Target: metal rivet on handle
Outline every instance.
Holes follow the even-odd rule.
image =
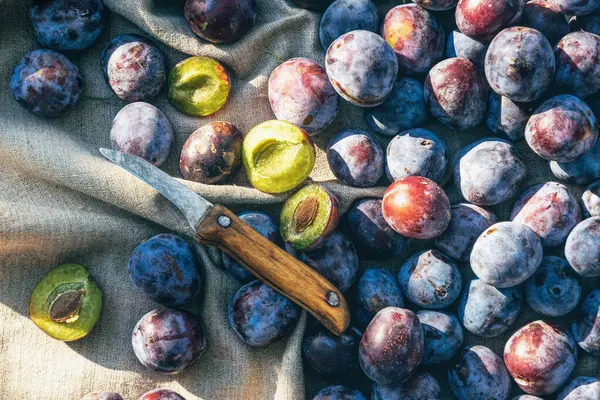
[[[217,220],[218,223],[221,227],[226,228],[230,226],[231,222],[230,218],[224,215],[220,215]]]
[[[340,302],[340,300],[338,296],[335,292],[330,291],[326,293],[326,302],[331,306],[335,307],[339,306]]]

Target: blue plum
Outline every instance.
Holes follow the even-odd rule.
[[[145,393],[137,400],[186,400],[184,397],[175,392],[168,389],[162,389],[158,388],[160,389],[155,389]]]
[[[571,30],[573,32],[581,30],[592,33],[596,35],[600,35],[600,13],[592,13],[594,14],[589,14],[585,16],[581,16],[573,19],[574,25]]]
[[[519,395],[512,398],[511,400],[544,400],[541,398],[536,396],[528,395],[524,394],[526,395]]]
[[[417,311],[417,316],[421,324],[424,334],[425,341],[422,364],[427,366],[439,364],[449,361],[456,353],[463,344],[463,330],[457,317],[451,314],[444,312],[425,310]]]
[[[129,275],[134,285],[150,298],[163,305],[175,307],[188,304],[198,296],[202,288],[203,278],[195,251],[191,244],[184,239],[173,234],[159,234],[138,245],[133,251],[128,262]]]
[[[173,374],[180,372],[189,367],[196,362],[205,349],[207,344],[205,328],[201,320],[195,316],[185,311],[165,308],[159,308],[149,312],[142,317],[135,326],[132,333],[132,344],[135,355],[144,366],[158,372]]]
[[[589,14],[594,12],[600,10],[600,3],[595,1],[585,0],[549,0],[550,3],[553,9],[557,11],[566,15],[575,16],[581,16]]]
[[[600,141],[597,140],[593,147],[574,161],[570,162],[562,162],[550,161],[550,168],[555,177],[562,180],[576,184],[588,184],[595,180],[600,179]]]
[[[82,398],[79,400],[123,400],[123,399],[118,393],[105,391],[96,391],[98,392],[93,392],[86,395]]]
[[[373,389],[372,400],[435,400],[441,398],[442,390],[439,384],[435,378],[426,372],[417,372],[410,379],[400,386],[395,386],[387,387],[376,384],[373,385]]]
[[[600,400],[600,379],[596,377],[579,376],[571,380],[558,394],[556,400]]]
[[[462,287],[462,276],[457,266],[449,257],[437,250],[424,250],[416,253],[407,259],[399,271],[398,280],[403,293],[410,301],[421,307],[429,309],[439,309],[447,307],[451,304],[459,297]]]
[[[583,350],[595,356],[600,357],[600,289],[595,289],[590,292],[579,307],[578,313],[572,325],[571,329],[575,340]]]
[[[339,385],[334,386],[330,386],[326,387],[317,393],[313,399],[314,400],[368,400],[359,390]]]
[[[562,38],[569,33],[569,24],[563,14],[552,9],[550,2],[546,0],[534,0],[526,2],[524,9],[520,25],[535,29],[544,35],[548,40],[551,45],[555,45]]]
[[[446,46],[445,54],[447,58],[459,57],[471,61],[479,71],[483,71],[484,69],[485,56],[488,48],[488,45],[472,38],[464,34],[458,30],[453,30],[448,36]]]
[[[31,52],[24,56],[16,67],[11,78],[10,85],[11,92],[16,101],[28,111],[39,117],[48,118],[56,118],[64,115],[75,108],[79,100],[83,84],[78,68],[63,54],[50,50],[39,49]]]
[[[342,35],[349,32],[357,30],[362,30],[376,32],[379,27],[379,12],[376,5],[370,0],[335,0],[327,9],[322,16],[319,29],[319,36],[322,47],[326,51],[333,41]]]
[[[565,257],[578,274],[584,277],[600,277],[600,217],[593,217],[584,220],[574,227],[568,237],[565,246]]]
[[[582,200],[584,217],[596,217],[600,216],[600,181],[596,181],[587,187],[585,191],[582,196]]]
[[[489,97],[487,115],[485,121],[485,126],[493,133],[497,135],[504,136],[512,141],[516,141],[523,139],[526,125],[533,111],[530,105],[522,103],[515,103],[507,97],[498,94],[492,91]]]
[[[282,338],[291,332],[295,326],[300,314],[299,308],[284,296],[278,293],[262,282],[256,280],[241,287],[229,301],[228,310],[228,321],[230,326],[243,342],[252,347],[264,347]]]
[[[554,50],[556,59],[556,74],[554,78],[554,82],[558,90],[578,96],[583,98],[600,90],[600,36],[587,32],[574,32],[567,35],[559,41]]]
[[[379,311],[387,307],[396,307],[400,308],[404,307],[402,292],[394,275],[386,270],[378,268],[372,268],[366,270],[359,280],[357,286],[356,303],[354,317],[354,322],[358,328],[364,330]]]

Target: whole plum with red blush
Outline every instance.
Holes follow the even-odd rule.
[[[328,79],[324,68],[312,60],[305,58],[292,58],[281,64],[270,74],[268,85],[268,96],[271,107],[277,119],[285,120],[299,126],[310,134],[315,134],[329,126],[337,116],[339,104],[339,98]]]
[[[184,9],[185,18],[189,26],[194,33],[201,38],[212,43],[227,44],[235,42],[242,38],[253,26],[256,18],[255,0],[187,0]]]
[[[554,10],[563,14],[571,16],[583,16],[594,12],[600,10],[600,3],[592,0],[548,0]]]
[[[447,228],[451,217],[449,200],[442,188],[430,179],[417,176],[412,176],[393,182],[385,192],[382,204],[383,218],[397,232],[404,236],[419,239],[428,239],[437,237]]]
[[[354,309],[354,322],[358,328],[364,330],[379,311],[387,307],[395,307],[404,308],[404,303],[403,296],[399,285],[395,276],[386,270],[378,268],[370,268],[365,271],[358,281],[357,286],[356,301],[356,305]]]
[[[359,347],[359,361],[364,372],[370,379],[383,386],[397,385],[408,380],[420,363],[422,359],[424,344],[424,334],[420,323],[415,313],[407,309],[392,307],[387,307],[377,313],[365,331]]]
[[[397,56],[400,70],[403,74],[414,75],[426,73],[436,62],[442,58],[444,53],[445,35],[443,28],[433,14],[415,4],[404,4],[392,8],[386,15],[382,26],[381,35],[392,48]]]
[[[436,64],[429,72],[425,81],[424,90],[425,103],[432,115],[448,128],[463,130],[472,128],[481,123],[484,118],[488,94],[487,84],[478,72],[476,67],[471,61],[461,58],[451,58]]]
[[[463,349],[456,358],[456,363],[448,369],[448,380],[450,385],[450,389],[459,400],[491,399],[502,400],[508,400],[511,389],[511,380],[506,368],[501,358],[496,355],[491,349],[483,346],[471,346]]]
[[[582,196],[582,200],[584,217],[596,217],[600,216],[600,181],[596,181],[587,187],[585,191]]]
[[[382,386],[376,383],[373,386],[372,400],[433,400],[441,398],[442,390],[437,380],[432,376],[426,372],[417,372],[407,381],[402,386],[392,386],[388,387]]]
[[[331,171],[335,174],[336,178],[346,185],[356,187],[369,187],[373,186],[380,180],[384,173],[385,154],[381,146],[373,136],[366,131],[358,130],[347,130],[341,132],[332,138],[327,147],[327,158]]]
[[[476,240],[482,232],[498,221],[496,215],[478,206],[466,203],[461,203],[451,207],[451,217],[449,225],[443,233],[436,238],[436,246],[443,252],[458,261],[465,262],[469,261],[471,252],[474,244]]]
[[[569,25],[564,15],[552,9],[550,1],[546,0],[534,0],[526,2],[520,25],[535,29],[544,35],[552,45],[556,44],[562,38],[569,33]]]
[[[533,112],[533,108],[527,103],[520,103],[514,102],[507,97],[498,94],[492,91],[489,97],[487,115],[485,121],[485,126],[493,133],[497,135],[504,136],[512,141],[517,141],[523,139],[526,125],[530,117]]]
[[[561,391],[557,396],[557,400],[600,400],[600,379],[596,377],[579,376],[570,381]]]
[[[460,31],[466,35],[480,41],[485,42],[490,40],[503,29],[515,23],[520,19],[523,12],[525,0],[459,0],[457,5],[456,14],[456,22]]]
[[[168,389],[162,389],[158,388],[160,389],[155,389],[145,393],[137,400],[186,400],[184,397],[175,392]]]
[[[555,70],[555,60],[551,45],[545,37],[537,30],[525,27],[511,27],[502,31],[493,39],[486,53],[485,66],[485,74],[491,87],[496,93],[518,102],[531,102],[541,97],[551,85]]]
[[[575,340],[582,349],[593,356],[600,357],[600,289],[596,289],[591,291],[581,304],[571,328]]]
[[[558,90],[566,93],[570,93],[582,98],[592,94],[600,90],[600,36],[587,32],[574,32],[567,35],[560,40],[554,49],[556,60],[556,73],[554,77],[554,83]]]
[[[550,162],[550,168],[555,177],[562,180],[576,184],[588,184],[595,180],[600,179],[600,142],[598,139],[593,147],[574,161],[565,163],[553,161]]]
[[[571,335],[556,324],[539,320],[529,323],[514,333],[509,339],[504,348],[504,361],[509,372],[520,388],[526,393],[536,395],[546,395],[554,393],[567,381],[577,362],[577,346]]]
[[[319,27],[319,36],[322,47],[326,51],[332,42],[343,34],[356,30],[363,30],[376,32],[379,27],[379,12],[377,6],[370,0],[337,0],[327,8],[321,19]]]
[[[335,386],[329,386],[325,388],[318,392],[312,400],[368,400],[359,390],[339,385]]]
[[[445,54],[447,58],[457,57],[466,59],[472,62],[480,72],[484,70],[485,57],[488,47],[488,45],[472,38],[464,34],[458,30],[453,30],[448,36],[446,44],[446,50]]]
[[[564,244],[570,231],[581,221],[581,210],[577,201],[566,186],[555,182],[547,182],[543,184],[535,185],[524,191],[513,207],[511,215],[511,221],[522,223],[532,229],[541,238],[543,247],[555,247]]]
[[[444,312],[425,310],[417,311],[417,316],[421,324],[424,333],[425,341],[422,365],[434,365],[443,363],[449,361],[456,353],[463,344],[463,330],[457,317],[451,314]]]
[[[319,12],[325,11],[328,6],[335,0],[292,0],[297,6],[301,8]]]
[[[598,121],[589,107],[580,99],[571,95],[561,95],[550,98],[537,108],[527,124],[525,132],[525,137],[531,149],[542,158],[563,163],[574,161],[592,148],[596,141],[598,133]]]
[[[498,139],[482,139],[467,146],[461,150],[455,163],[453,176],[455,185],[464,199],[471,203],[481,206],[497,205],[509,199],[517,194],[526,176],[526,167],[519,157],[514,146],[507,141]]]
[[[600,217],[593,217],[584,220],[575,226],[567,238],[564,251],[566,259],[579,275],[586,277],[600,277]]]
[[[86,395],[82,398],[79,400],[123,400],[123,399],[118,393],[105,391],[96,391],[98,392],[93,392]]]

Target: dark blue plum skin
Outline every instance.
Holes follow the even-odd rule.
[[[488,348],[483,346],[471,346],[462,350],[458,356],[455,364],[448,371],[448,378],[451,390],[459,400],[484,399],[508,399],[511,389],[511,381],[507,370],[501,358]]]
[[[312,323],[308,326],[304,336],[302,348],[302,354],[305,361],[316,371],[321,375],[337,378],[344,379],[359,377],[361,372],[358,361],[358,349],[362,334],[358,329],[351,327],[339,336],[336,336],[317,322]]]
[[[301,8],[319,12],[325,11],[328,6],[334,1],[332,0],[292,0],[294,4]]]
[[[439,309],[447,307],[451,304],[459,297],[462,287],[462,276],[456,264],[447,256],[441,252],[435,249],[418,252],[407,259],[400,269],[398,276],[398,280],[403,293],[411,302],[421,307],[429,309]]]
[[[422,365],[429,366],[444,363],[450,360],[462,346],[464,338],[462,328],[457,317],[451,314],[444,312],[425,310],[417,311],[417,316],[421,324],[424,334],[425,341],[423,354]]]
[[[359,280],[357,286],[356,303],[354,317],[354,322],[356,326],[364,331],[375,315],[381,310],[387,307],[393,307],[404,308],[404,303],[403,296],[395,276],[386,270],[378,268],[373,268],[366,270]]]
[[[300,311],[297,306],[284,296],[278,293],[266,285],[257,280],[241,287],[230,300],[228,307],[228,321],[230,326],[242,341],[251,347],[264,347],[286,336],[293,330],[300,315]]]
[[[451,58],[458,57],[466,59],[472,62],[480,72],[484,70],[485,55],[487,54],[488,45],[472,38],[464,34],[456,29],[449,33],[447,40],[445,54],[447,58]]]
[[[400,256],[406,252],[411,240],[403,236],[394,231],[385,221],[382,211],[382,200],[379,198],[366,198],[357,201],[349,210],[346,217],[346,221],[348,233],[354,244],[360,256],[367,259],[388,259]]]
[[[164,54],[151,39],[137,34],[124,34],[114,38],[103,50],[101,56],[101,62],[105,79],[115,94],[121,99],[127,102],[146,101],[156,96],[162,88],[166,80],[166,62]]]
[[[561,316],[573,310],[579,302],[581,296],[582,290],[581,284],[578,276],[565,259],[554,256],[545,256],[533,276],[529,278],[526,284],[526,299],[531,308],[540,313],[547,316],[554,317]]]
[[[600,277],[600,217],[593,217],[584,220],[577,225],[571,232],[568,237],[565,246],[565,257],[578,274],[584,277]]]
[[[274,243],[278,243],[279,239],[279,227],[275,220],[265,213],[263,212],[243,212],[238,214],[238,217],[260,234]],[[227,254],[222,251],[222,264],[223,270],[228,272],[237,279],[243,282],[250,282],[256,278],[244,267],[233,259]]]
[[[168,389],[156,389],[148,392],[142,395],[138,400],[186,400],[184,397],[175,392]]]
[[[593,14],[587,14],[589,15],[573,18],[573,23],[571,29],[572,32],[574,32],[582,30],[596,35],[600,35],[600,13]]]
[[[398,385],[408,380],[421,362],[424,348],[424,336],[422,327],[415,313],[407,309],[392,307],[388,307],[378,312],[364,332],[359,348],[359,361],[364,373],[372,380],[383,386]]]
[[[313,400],[368,400],[359,390],[339,385],[336,386],[329,386],[323,389],[316,394]]]
[[[574,32],[569,34],[560,40],[554,49],[556,60],[556,74],[554,78],[554,84],[559,91],[566,93],[570,93],[582,98],[594,93],[600,90],[600,36],[587,32]]]
[[[534,0],[526,3],[524,9],[522,18],[519,24],[536,30],[543,34],[548,40],[551,45],[555,45],[562,38],[569,33],[569,25],[564,15],[552,9],[550,1],[542,0]]]
[[[372,108],[366,108],[364,112],[365,119],[370,129],[379,134],[389,136],[396,135],[401,132],[408,129],[414,128],[424,123],[427,117],[427,111],[424,100],[424,94],[423,84],[414,79],[406,77],[399,77],[394,84],[393,88],[389,96],[382,104]]]
[[[118,393],[105,391],[96,391],[98,392],[93,392],[86,395],[82,398],[79,400],[123,400],[123,399]]]
[[[589,293],[580,306],[575,320],[572,325],[571,329],[575,340],[582,349],[593,356],[600,357],[600,289],[595,289]]]
[[[189,367],[196,362],[205,349],[207,344],[206,332],[202,321],[195,316],[185,311],[165,308],[158,308],[144,315],[135,326],[132,333],[132,344],[134,352],[139,361],[146,367],[157,372],[172,374],[178,373]]]
[[[583,399],[588,400],[600,400],[600,379],[592,377],[580,376],[571,380],[558,394],[556,400],[579,400]]]
[[[430,179],[437,183],[441,183],[446,177],[448,162],[447,151],[445,143],[434,133],[425,129],[415,128],[403,132],[391,140],[386,151],[386,173],[389,180],[393,181],[416,175],[425,177]]]
[[[566,15],[573,16],[583,16],[600,10],[600,4],[594,1],[584,0],[550,0],[552,5],[553,9]]]
[[[600,181],[596,181],[587,187],[585,191],[582,196],[583,212],[585,218],[592,217],[596,217],[600,216]]]
[[[451,207],[451,217],[449,225],[441,235],[437,237],[435,243],[437,248],[449,256],[457,261],[465,262],[469,261],[472,249],[476,240],[482,232],[498,221],[498,219],[496,215],[478,206],[466,203],[461,203]]]
[[[373,386],[372,400],[435,400],[441,398],[442,391],[436,379],[426,372],[417,372],[407,381],[402,386],[396,387],[386,387],[375,384]]]
[[[488,49],[485,60],[485,74],[491,87],[496,93],[518,102],[529,102],[540,98],[550,86],[554,75],[555,67],[555,60],[551,45],[545,37],[537,30],[525,27],[512,27],[504,30],[497,35],[491,43]]]
[[[165,306],[176,307],[191,303],[199,294],[203,284],[203,277],[195,251],[191,244],[184,239],[173,234],[159,234],[138,245],[133,251],[128,262],[129,275],[134,285],[151,299]]]
[[[370,0],[335,0],[327,9],[322,16],[319,29],[319,36],[322,47],[326,51],[333,41],[344,34],[356,30],[362,30],[376,32],[379,27],[379,12],[376,5]]]
[[[357,277],[359,265],[359,259],[352,241],[337,231],[324,238],[322,243],[317,249],[299,252],[295,250],[289,245],[286,244],[286,250],[291,254],[326,278],[328,280],[342,292],[346,292],[353,284]]]
[[[11,93],[17,102],[28,111],[39,117],[48,118],[56,118],[64,115],[73,109],[78,103],[82,90],[83,82],[78,69],[68,58],[60,53],[50,50],[39,49],[31,52],[24,56],[14,70],[10,84]]]
[[[511,400],[544,400],[541,398],[536,396],[528,395],[520,395],[512,398]]]
[[[213,43],[223,44],[227,44],[235,42],[241,39],[253,26],[256,18],[255,0],[187,0],[184,9],[184,15],[189,26],[194,33],[200,38]]]
[[[472,333],[478,336],[489,338],[498,336],[507,331],[510,326],[515,322],[520,312],[522,303],[522,293],[520,287],[514,287],[503,289],[498,289],[478,279],[473,279],[465,288],[458,307],[458,316],[466,329]]]
[[[99,37],[104,29],[106,17],[104,6],[101,0],[35,0],[30,9],[30,14],[36,39],[42,47],[62,51],[76,51],[83,50],[91,46]]]
[[[574,161],[570,162],[561,162],[551,161],[549,164],[552,172],[557,179],[576,184],[588,184],[595,180],[600,179],[600,141],[597,140],[593,147]],[[600,108],[598,110],[600,114]]]
[[[515,103],[507,97],[498,94],[492,91],[488,101],[488,108],[485,122],[485,126],[493,133],[500,136],[503,136],[511,141],[517,141],[523,139],[527,122],[533,112],[532,107],[525,103]]]

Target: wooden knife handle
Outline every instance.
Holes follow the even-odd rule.
[[[228,254],[250,271],[253,275],[309,312],[333,333],[339,335],[347,329],[350,321],[349,309],[343,296],[331,283],[315,271],[261,235],[225,207],[216,205],[199,225],[196,232],[196,241],[202,244],[215,245]]]

